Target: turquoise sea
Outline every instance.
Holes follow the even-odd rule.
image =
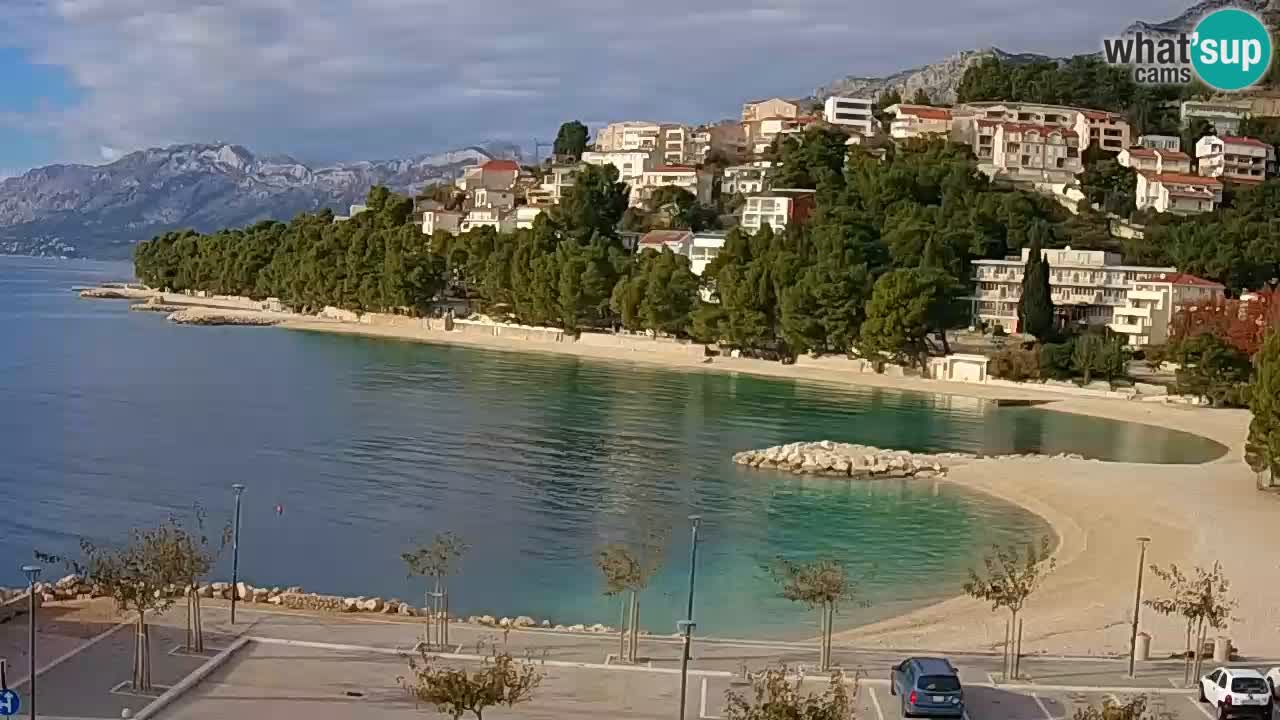
[[[1160,429],[1027,408],[998,408],[977,400],[871,389],[848,389],[714,373],[684,373],[630,365],[260,328],[179,327],[157,314],[128,312],[126,302],[80,300],[70,287],[130,276],[129,265],[0,257],[0,584],[16,585],[33,551],[73,552],[81,535],[105,543],[201,502],[218,523],[231,516],[231,483],[245,483],[240,575],[253,584],[420,600],[423,583],[407,579],[398,553],[436,531],[453,530],[472,544],[453,583],[453,611],[617,624],[618,601],[606,598],[592,557],[603,543],[624,539],[645,521],[672,528],[664,566],[642,598],[644,625],[655,632],[672,632],[683,611],[689,547],[687,515],[703,515],[695,610],[700,634],[767,637],[814,635],[816,616],[780,598],[761,565],[776,556],[834,555],[850,566],[867,607],[846,607],[837,621],[847,627],[952,595],[990,545],[1049,533],[1043,520],[1006,503],[935,481],[836,482],[741,469],[729,461],[735,451],[797,440],[830,439],[914,450],[1079,452],[1091,457],[1149,462],[1200,462],[1223,451],[1208,440]],[[229,558],[223,555],[218,575],[230,576]]]

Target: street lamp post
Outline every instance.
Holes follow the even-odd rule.
[[[233,541],[233,568],[231,594],[230,623],[235,625],[235,614],[238,592],[238,551],[240,527],[241,505],[241,496],[246,487],[242,484],[237,483],[232,485],[235,496],[235,507]]]
[[[36,720],[36,703],[37,689],[36,654],[37,612],[35,584],[41,572],[41,567],[34,565],[26,565],[21,568],[28,580],[29,610],[29,676],[28,680],[29,696],[29,719]]]
[[[694,597],[698,536],[701,519],[700,515],[692,515],[688,517],[692,523],[690,564],[686,619],[677,623],[678,628],[683,636],[683,647],[681,665],[680,697],[681,701],[679,714],[680,720],[684,720],[685,716],[688,665],[690,657],[691,634],[696,626],[693,620]]]
[[[1135,600],[1131,634],[1131,647],[1128,672],[1130,678],[1135,676],[1136,648],[1144,573],[1145,556],[1147,545],[1151,540],[1151,538],[1143,536],[1137,538],[1140,545],[1140,554],[1138,566]]]

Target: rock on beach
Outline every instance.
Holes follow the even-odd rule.
[[[765,469],[774,469],[798,474],[853,478],[936,477],[945,475],[949,466],[975,457],[959,453],[917,454],[900,450],[891,450],[855,444],[822,441],[818,442],[799,442],[736,453],[732,458],[736,464]]]

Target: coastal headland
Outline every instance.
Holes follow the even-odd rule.
[[[854,385],[1012,401],[1036,401],[1046,410],[1159,426],[1207,437],[1226,448],[1220,457],[1202,464],[1177,465],[1104,462],[1066,457],[1019,457],[958,462],[933,481],[954,483],[1019,505],[1047,520],[1057,537],[1056,567],[1026,606],[1024,648],[1029,654],[1118,655],[1128,651],[1138,558],[1137,536],[1150,537],[1147,564],[1187,568],[1221,563],[1239,605],[1226,631],[1243,656],[1280,656],[1280,606],[1273,601],[1278,571],[1268,551],[1280,544],[1280,496],[1256,491],[1254,475],[1242,460],[1249,412],[1066,394],[1031,384],[1014,387],[939,381],[906,375],[865,372],[859,363],[841,358],[800,358],[792,365],[742,358],[716,357],[707,362],[701,347],[659,342],[640,337],[602,338],[593,342],[572,342],[547,329],[490,326],[510,330],[444,330],[440,322],[400,317],[380,322],[284,314],[278,326],[292,330],[351,334],[388,339],[464,345],[502,351],[554,353],[601,361],[651,364],[688,371],[740,373],[837,385]],[[944,651],[992,649],[1003,641],[1006,617],[983,602],[958,597],[896,617],[836,634],[837,642],[869,647],[917,648]],[[1182,622],[1142,609],[1139,629],[1152,635],[1153,656],[1167,656],[1183,649]],[[206,304],[253,313],[262,305],[246,299],[193,297],[167,294],[159,302],[189,305]],[[1146,599],[1163,596],[1166,590],[1148,572],[1144,592]]]

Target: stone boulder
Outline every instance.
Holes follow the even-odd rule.
[[[348,598],[344,598],[342,602],[342,612],[352,613],[360,611],[361,598],[350,597]]]
[[[532,617],[522,615],[517,617],[512,622],[512,626],[519,628],[536,627],[536,622]]]
[[[479,618],[477,622],[482,625],[489,626],[497,626],[497,621],[493,616],[489,615],[484,615]]]
[[[242,601],[250,600],[252,596],[252,588],[242,581],[236,583],[235,588],[236,598]]]
[[[376,597],[363,601],[360,605],[360,610],[367,612],[378,612],[382,610],[385,602],[380,598]]]
[[[250,600],[255,603],[262,603],[267,601],[271,596],[270,591],[264,588],[254,588],[251,593]]]

